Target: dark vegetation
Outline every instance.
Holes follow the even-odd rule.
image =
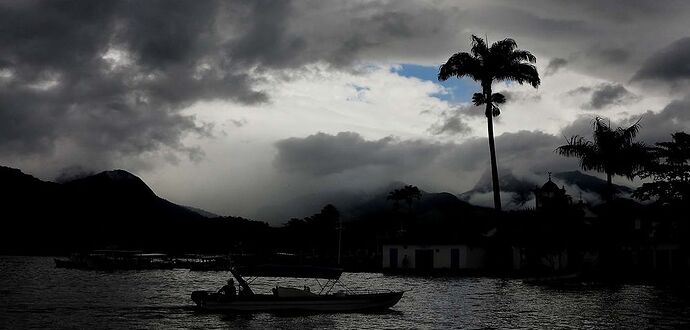
[[[690,202],[690,135],[684,132],[677,132],[672,135],[672,141],[657,143],[655,147],[650,148],[651,157],[650,162],[637,174],[643,178],[648,178],[654,181],[645,183],[640,188],[635,191],[634,196],[642,200],[658,199],[661,203],[688,205]]]
[[[690,210],[688,199],[690,176],[690,140],[685,132],[672,133],[672,141],[657,143],[655,147],[650,147],[634,139],[639,129],[639,122],[627,128],[613,128],[598,117],[593,120],[593,142],[577,136],[569,139],[567,144],[556,148],[561,155],[579,157],[581,169],[602,172],[607,175],[606,202],[592,208],[597,217],[588,223],[588,234],[578,237],[582,242],[590,242],[587,248],[598,252],[598,271],[601,277],[648,278],[652,276],[676,275],[679,279],[690,273],[690,228],[687,215]],[[630,196],[647,203],[641,204],[631,199],[616,197],[618,192],[612,182],[613,175],[624,176],[631,180],[636,177],[647,180]]]

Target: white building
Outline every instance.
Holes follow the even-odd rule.
[[[414,245],[392,244],[384,244],[382,247],[382,266],[384,270],[406,269],[423,270],[474,270],[486,267],[486,251],[484,248],[458,244],[436,245]]]

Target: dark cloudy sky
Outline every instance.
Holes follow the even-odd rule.
[[[649,143],[668,139],[671,132],[690,129],[690,1],[509,0],[477,1],[36,1],[0,1],[0,164],[16,167],[44,179],[65,178],[85,172],[122,168],[141,176],[163,198],[215,212],[270,220],[271,209],[285,201],[303,196],[374,189],[396,180],[414,184],[425,190],[460,193],[472,187],[488,166],[484,117],[466,102],[478,86],[470,81],[436,82],[436,68],[455,52],[468,50],[471,33],[487,37],[490,42],[510,36],[537,56],[542,82],[540,88],[499,84],[493,89],[505,91],[509,98],[496,125],[499,166],[520,176],[543,178],[546,171],[574,170],[577,162],[554,155],[553,149],[574,133],[586,134],[593,116],[604,116],[619,124],[643,119],[641,137]]]

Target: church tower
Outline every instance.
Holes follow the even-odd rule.
[[[551,172],[548,172],[548,180],[542,187],[536,186],[534,191],[536,203],[536,210],[550,211],[562,209],[561,208],[572,206],[572,200],[571,196],[567,195],[564,187],[560,188],[551,180]]]

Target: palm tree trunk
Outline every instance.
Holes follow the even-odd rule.
[[[495,208],[497,211],[501,211],[500,189],[499,184],[496,155],[494,138],[493,125],[493,121],[491,93],[491,88],[489,87],[483,89],[486,96],[486,114],[488,126],[488,135],[490,154],[491,165],[492,175],[492,186],[494,201]]]

